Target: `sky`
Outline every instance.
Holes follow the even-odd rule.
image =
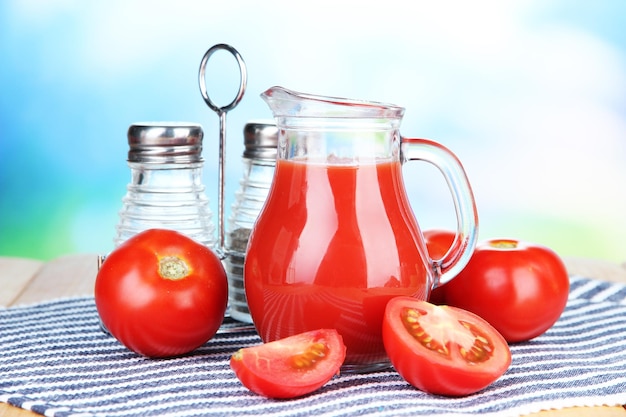
[[[203,54],[215,43],[229,43],[241,53],[248,69],[248,86],[242,102],[227,115],[226,199],[227,216],[242,173],[243,127],[246,122],[273,116],[258,94],[275,85],[309,93],[395,103],[407,108],[400,132],[406,137],[426,137],[444,144],[461,159],[474,191],[480,218],[479,240],[494,237],[516,238],[549,246],[564,256],[584,256],[626,262],[623,237],[626,232],[624,187],[626,175],[626,3],[618,0],[460,1],[374,1],[258,2],[143,1],[7,0],[0,5],[0,256],[24,256],[46,260],[72,253],[105,253],[111,250],[121,202],[131,175],[126,162],[128,125],[141,121],[192,121],[204,125],[204,180],[213,211],[217,210],[218,117],[203,102],[198,86],[198,68]],[[454,213],[448,190],[437,170],[425,164],[410,163],[405,166],[405,183],[421,229],[455,226]],[[234,59],[226,53],[215,53],[208,64],[206,79],[210,96],[218,103],[230,103],[237,90],[239,73]]]

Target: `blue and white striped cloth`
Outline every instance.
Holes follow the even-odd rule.
[[[253,394],[241,385],[229,367],[230,356],[239,348],[261,342],[253,329],[238,330],[236,322],[226,322],[221,332],[209,342],[188,356],[172,359],[147,359],[132,353],[99,329],[93,297],[62,299],[34,305],[0,309],[0,400],[48,416],[158,416],[252,415],[281,416],[328,415],[337,416],[368,415],[394,416],[409,415],[457,416],[462,415],[519,415],[543,409],[581,406],[626,404],[626,286],[572,277],[571,294],[567,307],[559,321],[545,334],[531,341],[511,346],[513,362],[506,374],[482,392],[462,398],[447,398],[425,394],[411,387],[392,371],[360,375],[346,374],[334,378],[320,390],[308,396],[291,400],[269,400]]]

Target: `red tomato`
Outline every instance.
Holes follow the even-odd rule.
[[[271,398],[291,398],[301,396],[317,390],[338,373],[346,355],[346,347],[340,334],[334,329],[321,329],[303,333],[260,345],[241,349],[231,356],[230,365],[242,384],[255,393]]]
[[[455,232],[449,230],[439,229],[434,229],[423,232],[423,234],[429,255],[434,260],[438,260],[444,257],[444,256],[452,245],[455,237]],[[439,305],[446,304],[445,291],[446,284],[435,288],[430,292],[429,302]]]
[[[221,324],[227,305],[228,292],[226,275],[220,259],[210,249],[175,231],[153,229],[138,234],[126,241],[109,254],[98,272],[95,285],[95,299],[98,312],[104,325],[111,334],[129,349],[149,357],[164,357],[180,355],[191,351],[203,344],[215,334]]]
[[[487,322],[473,313],[453,307],[436,305],[410,297],[398,297],[391,300],[387,306],[383,323],[383,339],[386,350],[393,366],[404,379],[416,388],[429,393],[450,396],[459,396],[472,394],[488,386],[506,372],[511,362],[510,350],[504,338]]]
[[[535,244],[522,242],[512,239],[493,239],[479,244],[466,267],[451,281],[444,286],[446,303],[471,311],[485,319],[501,333],[508,342],[517,342],[531,339],[542,334],[556,322],[565,308],[569,293],[569,277],[565,266],[557,254],[549,248]]]

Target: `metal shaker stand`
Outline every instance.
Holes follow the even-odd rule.
[[[225,158],[226,128],[226,116],[228,112],[236,107],[243,97],[247,84],[247,72],[245,62],[237,50],[228,44],[216,44],[207,50],[201,61],[199,72],[199,83],[200,91],[204,100],[208,107],[218,115],[220,131],[219,136],[218,196],[218,238],[216,251],[222,260],[225,256],[225,227],[224,214]],[[206,66],[210,57],[218,50],[225,50],[230,53],[236,58],[240,73],[240,82],[239,89],[236,96],[231,103],[221,107],[217,106],[210,98],[207,92],[206,85]]]
[[[224,218],[225,152],[226,130],[226,116],[228,112],[236,107],[243,97],[247,84],[247,72],[245,62],[237,50],[228,44],[217,44],[206,51],[201,61],[199,72],[199,83],[200,91],[205,102],[218,116],[220,128],[219,139],[218,203],[218,237],[217,246],[215,249],[220,259],[224,259],[225,255],[225,225]],[[210,57],[218,50],[226,50],[236,58],[240,73],[240,84],[236,95],[232,102],[224,106],[218,106],[211,100],[207,92],[205,75],[206,71],[206,66]],[[236,331],[241,330],[241,328],[254,328],[251,326],[244,326],[239,328],[232,328],[220,329],[217,333]],[[106,255],[97,255],[97,269],[99,270],[106,258]],[[100,327],[105,333],[110,334],[100,319],[99,321]]]

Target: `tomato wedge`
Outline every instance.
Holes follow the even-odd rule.
[[[429,393],[450,396],[460,396],[472,394],[488,386],[506,372],[511,362],[511,355],[507,342],[492,326],[475,314],[458,308],[447,306],[438,306],[410,297],[398,297],[391,300],[387,305],[383,322],[383,340],[385,348],[393,366],[404,379],[416,388]]]
[[[292,398],[302,396],[318,389],[328,382],[333,376],[338,374],[346,354],[346,348],[340,335],[335,329],[321,329],[303,333],[260,345],[241,349],[232,355],[230,365],[242,384],[255,393],[270,398]]]

